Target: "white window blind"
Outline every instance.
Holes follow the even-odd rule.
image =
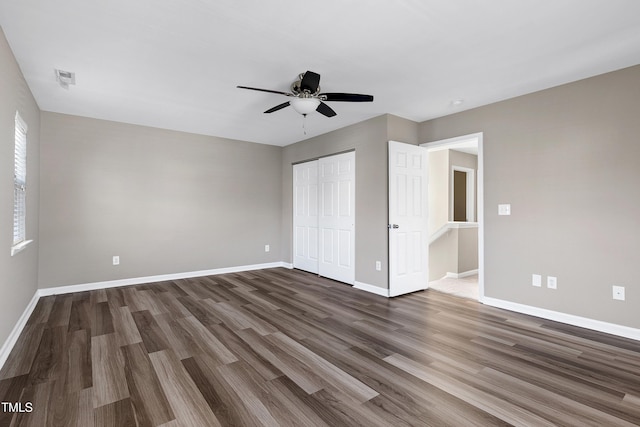
[[[13,232],[13,245],[17,245],[26,241],[26,170],[27,138],[27,126],[18,113],[16,113],[15,120],[15,137],[14,168],[14,191]]]

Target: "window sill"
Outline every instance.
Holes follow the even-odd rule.
[[[30,243],[34,240],[26,240],[11,247],[11,256],[13,256],[25,249],[29,243]]]

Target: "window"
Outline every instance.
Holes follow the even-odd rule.
[[[14,163],[14,199],[13,222],[13,244],[11,254],[14,255],[25,247],[30,241],[26,241],[26,165],[27,143],[27,125],[16,111],[15,122],[15,140]]]

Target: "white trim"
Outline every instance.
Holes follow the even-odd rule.
[[[442,236],[448,231],[452,229],[469,228],[478,228],[478,222],[451,222],[451,221],[444,224],[438,231],[431,235],[429,240],[429,244],[431,244]]]
[[[459,279],[478,274],[478,269],[473,269],[475,270],[469,270],[464,272],[458,273],[447,272],[444,277],[447,278]]]
[[[39,299],[39,293],[37,290],[34,295],[15,325],[8,337],[5,341],[0,350],[0,369],[2,368],[27,323],[27,322],[35,308]]]
[[[110,288],[115,287],[126,286],[180,279],[199,277],[229,273],[281,267],[287,268],[291,268],[291,264],[280,262],[269,263],[230,267],[207,270],[161,275],[149,276],[116,280],[89,283],[48,288],[42,288],[38,290],[38,296],[45,296]]]
[[[436,141],[420,144],[421,146],[426,147],[430,150],[438,149],[455,148],[455,145],[465,145],[473,141],[477,142],[478,152],[477,191],[477,212],[478,234],[478,267],[479,301],[483,302],[484,296],[484,207],[484,181],[483,183],[484,169],[483,138],[483,132],[480,132],[472,134]]]
[[[389,290],[387,289],[361,282],[355,281],[353,287],[356,289],[362,290],[368,292],[385,297],[389,297]]]
[[[615,324],[560,312],[507,301],[489,297],[485,297],[480,301],[484,304],[494,307],[538,317],[567,324],[597,331],[631,339],[640,341],[640,329]]]
[[[484,267],[485,263],[484,254],[484,184],[483,177],[484,175],[483,132],[476,134],[478,139],[478,149],[477,192],[477,221],[479,225],[478,232],[478,269],[479,297],[481,301],[484,297]]]
[[[481,132],[460,136],[441,140],[424,143],[419,145],[426,147],[431,151],[447,149],[454,149],[457,147],[466,147],[470,144],[474,144],[482,141],[483,133]]]
[[[33,242],[33,240],[26,240],[12,246],[11,249],[11,256],[13,256],[25,249],[29,243]]]

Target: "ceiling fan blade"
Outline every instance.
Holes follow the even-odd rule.
[[[277,111],[286,107],[290,105],[290,103],[288,100],[287,102],[280,104],[270,109],[265,111],[264,113],[271,113]]]
[[[336,116],[336,112],[330,107],[326,104],[322,102],[318,105],[316,111],[322,114],[327,117],[332,117]]]
[[[357,94],[345,93],[326,93],[318,95],[326,101],[332,101],[355,102],[372,102],[374,98],[372,95]]]
[[[266,89],[257,88],[244,86],[237,86],[237,88],[252,90],[257,91],[279,94],[287,96],[294,96],[290,93]]]
[[[315,93],[318,89],[320,80],[320,75],[314,72],[310,71],[306,71],[301,81],[300,86],[300,90],[303,91],[308,90],[311,94]]]

